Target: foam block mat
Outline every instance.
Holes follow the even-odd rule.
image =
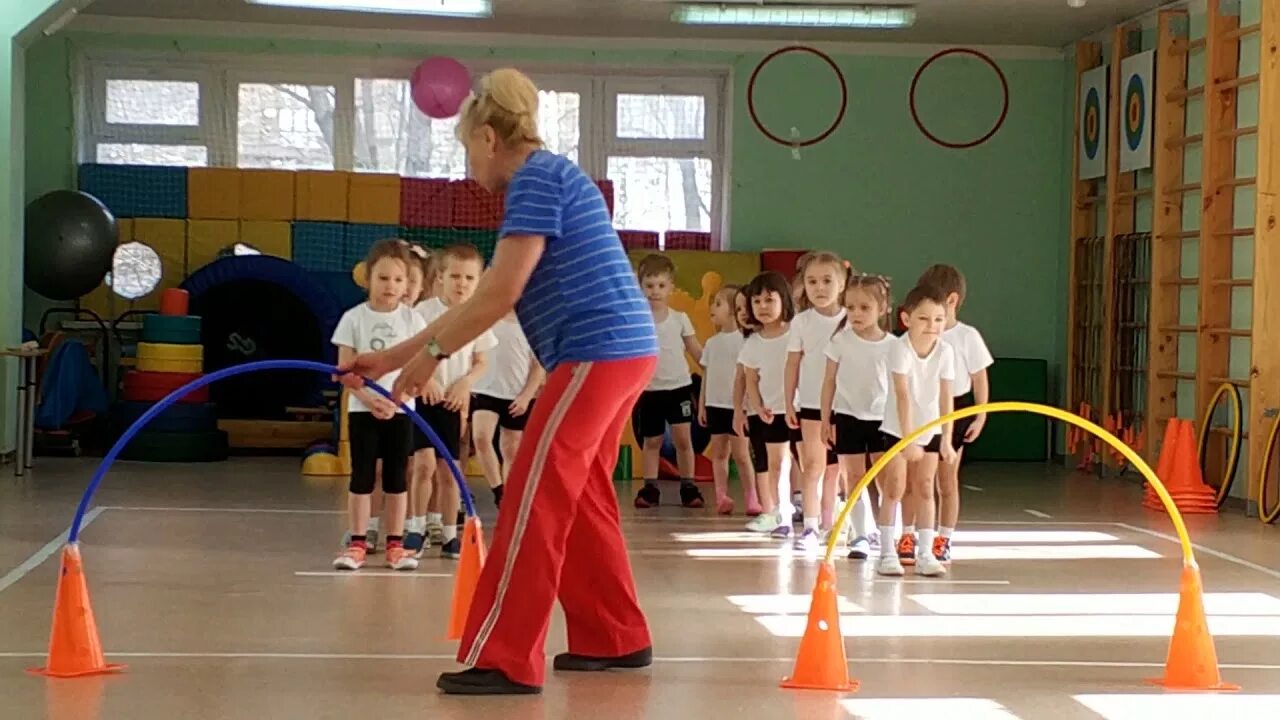
[[[240,189],[240,207],[239,220],[264,220],[289,221],[293,219],[295,204],[295,173],[286,171],[253,169],[240,171],[241,184]]]

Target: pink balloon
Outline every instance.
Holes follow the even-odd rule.
[[[443,119],[452,117],[458,113],[462,103],[471,91],[471,78],[467,69],[459,61],[448,57],[435,56],[425,59],[415,70],[410,80],[412,97],[416,105],[423,113],[432,118]]]

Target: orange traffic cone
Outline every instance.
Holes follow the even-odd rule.
[[[61,570],[56,592],[47,665],[42,668],[31,668],[29,672],[55,678],[69,678],[120,672],[125,666],[106,663],[91,605],[81,558],[77,544],[67,544],[62,553]]]
[[[1183,569],[1180,584],[1180,596],[1175,625],[1168,652],[1164,676],[1159,679],[1150,679],[1148,683],[1174,690],[1209,691],[1237,691],[1240,686],[1222,682],[1213,639],[1208,629],[1203,602],[1203,588],[1199,569],[1193,565],[1186,565]]]
[[[1187,421],[1181,424],[1174,452],[1169,483],[1169,492],[1177,508],[1184,513],[1217,513],[1216,492],[1204,483],[1199,461],[1196,440],[1191,422]]]
[[[1180,432],[1180,426],[1184,421],[1177,418],[1171,418],[1167,423],[1157,462],[1156,475],[1160,481],[1167,484],[1171,481],[1174,456],[1174,452]],[[1163,511],[1164,507],[1153,487],[1146,482],[1143,505],[1150,509]]]
[[[843,638],[840,630],[835,571],[832,563],[822,563],[819,567],[819,572],[812,598],[806,631],[801,641],[792,676],[783,680],[781,687],[791,689],[827,690],[845,692],[856,691],[860,684],[856,681],[851,681],[848,676],[848,667]]]
[[[464,528],[462,543],[462,549],[453,591],[451,612],[447,632],[447,639],[460,640],[464,631],[467,617],[485,560],[486,550],[479,518],[472,516],[467,518]]]

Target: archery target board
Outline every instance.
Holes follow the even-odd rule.
[[[1090,179],[1104,176],[1106,172],[1107,114],[1108,101],[1107,88],[1107,66],[1103,65],[1081,74],[1079,105],[1080,109],[1078,134],[1079,138],[1079,179]]]
[[[1152,167],[1152,140],[1154,109],[1151,93],[1154,86],[1154,51],[1147,51],[1124,58],[1121,62],[1121,87],[1122,109],[1119,157],[1119,170],[1126,172]]]

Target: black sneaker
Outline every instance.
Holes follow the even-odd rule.
[[[660,503],[660,491],[656,485],[646,483],[637,493],[634,503],[635,507],[641,509],[647,509],[657,507]]]
[[[461,555],[461,543],[459,538],[456,537],[447,541],[442,545],[441,552],[442,557],[452,559],[459,559]]]
[[[500,508],[504,492],[504,485],[500,484],[492,489],[495,505],[496,508]]]
[[[405,550],[411,552],[415,558],[421,558],[423,551],[428,545],[426,536],[422,533],[416,532],[410,532],[404,537],[403,546]]]
[[[648,667],[652,664],[652,647],[647,647],[641,650],[626,655],[615,657],[597,657],[567,653],[556,655],[553,661],[553,668],[558,671],[599,672],[615,669],[636,669]]]
[[[681,502],[683,507],[696,509],[705,507],[705,501],[699,489],[692,483],[683,483],[680,488]]]
[[[510,679],[502,671],[474,668],[458,672],[442,673],[437,680],[437,687],[446,694],[467,695],[529,695],[541,693],[541,687],[518,683]]]

